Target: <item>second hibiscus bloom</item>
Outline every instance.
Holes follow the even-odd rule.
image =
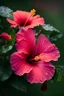
[[[12,20],[7,18],[7,21],[11,24],[11,27],[14,27],[14,28],[18,26],[19,29],[21,29],[23,26],[25,29],[34,28],[35,26],[43,25],[44,24],[44,19],[40,17],[40,15],[35,15],[35,13],[36,12],[35,9],[31,10],[31,12],[20,11],[20,10],[18,10],[16,12],[13,12],[13,18],[14,18],[14,20]],[[35,16],[34,16],[35,15]]]
[[[57,47],[56,48],[55,44],[52,44],[45,35],[41,34],[38,38],[38,40],[36,43],[35,32],[36,31],[30,30],[32,29],[26,30],[22,29],[24,30],[19,31],[16,36],[16,48],[18,52],[14,52],[11,56],[10,61],[12,70],[16,73],[14,74],[16,74],[20,76],[24,75],[26,72],[27,80],[31,83],[41,83],[45,81],[49,80],[53,77],[55,72],[55,68],[51,63],[50,61],[57,61],[60,56],[60,54]]]

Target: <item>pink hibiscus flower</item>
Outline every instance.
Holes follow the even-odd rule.
[[[12,70],[16,73],[14,74],[21,76],[25,74],[26,72],[27,80],[31,83],[41,83],[50,79],[54,76],[55,68],[51,63],[50,61],[57,61],[60,56],[60,54],[57,47],[56,48],[55,44],[52,44],[45,35],[41,34],[38,38],[38,40],[36,43],[35,33],[34,31],[30,29],[29,30],[25,30],[23,29],[17,33],[16,38],[16,48],[18,52],[13,53],[11,56],[10,61]]]
[[[12,25],[10,26],[15,28],[17,25],[19,28],[19,29],[23,27],[25,27],[25,29],[32,28],[34,28],[36,26],[43,25],[44,23],[44,19],[39,17],[41,16],[39,15],[34,16],[35,12],[35,9],[34,9],[32,10],[30,11],[32,12],[19,11],[18,9],[15,13],[14,11],[13,14],[14,20],[11,20],[7,18],[7,21]]]

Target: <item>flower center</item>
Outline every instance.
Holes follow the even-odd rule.
[[[37,63],[36,62],[40,61],[40,57],[38,56],[33,57],[35,58],[29,58],[31,57],[30,55],[27,59],[28,62],[33,65]]]
[[[41,60],[40,59],[40,57],[39,56],[35,56],[34,60],[37,61]]]

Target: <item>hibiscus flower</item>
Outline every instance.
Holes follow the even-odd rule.
[[[34,16],[36,11],[35,10],[34,8],[33,10],[30,11],[32,12],[27,12],[18,10],[15,12],[13,12],[13,14],[14,20],[8,19],[7,17],[7,21],[12,25],[10,26],[15,28],[17,25],[19,28],[20,29],[24,27],[26,28],[24,29],[33,28],[36,26],[43,25],[44,23],[44,19],[39,17],[41,16],[39,15]]]
[[[10,61],[12,70],[16,73],[14,74],[21,76],[25,74],[26,73],[27,78],[28,82],[33,83],[41,83],[45,81],[49,80],[53,77],[55,72],[55,68],[51,63],[50,61],[57,61],[60,56],[60,54],[57,47],[56,48],[55,44],[52,44],[46,36],[42,34],[38,37],[38,41],[36,43],[35,32],[36,31],[29,29],[30,30],[25,30],[23,29],[17,33],[16,36],[16,46],[17,52],[14,52],[11,56]]]

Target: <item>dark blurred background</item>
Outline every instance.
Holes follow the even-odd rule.
[[[56,28],[61,32],[64,34],[64,0],[0,0],[0,7],[1,5],[9,7],[13,10],[15,11],[16,10],[20,10],[29,11],[34,8],[35,9],[37,10],[37,14],[40,14],[42,18],[43,16],[45,20],[46,25],[47,24],[50,24]],[[3,95],[1,95],[1,92],[0,95],[1,96],[64,96],[64,81],[60,82],[53,82],[55,83],[48,82],[48,90],[44,92],[40,90],[40,88],[41,84],[37,84],[29,85],[27,89],[28,90],[27,93],[21,93],[21,91],[19,91],[6,84],[2,86],[2,89]],[[61,54],[61,57],[57,63],[57,64],[64,65],[64,37],[60,38],[62,39],[59,39],[55,42],[59,49]]]

